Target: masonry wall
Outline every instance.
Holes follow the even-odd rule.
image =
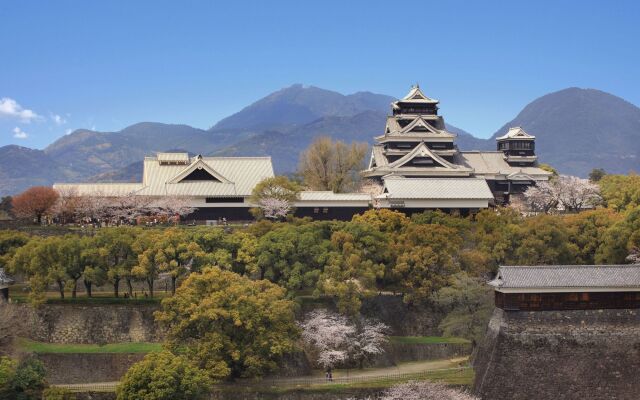
[[[486,338],[480,347],[474,362],[476,373],[474,389],[481,398],[489,400],[550,399],[582,400],[599,399],[631,400],[640,398],[640,382],[636,373],[640,367],[640,310],[592,310],[554,311],[504,311],[496,308],[489,324]]]
[[[80,305],[49,304],[36,308],[26,305],[11,305],[20,316],[20,326],[16,326],[16,336],[26,337],[37,341],[59,343],[87,343],[92,344],[126,342],[158,342],[162,340],[162,333],[155,324],[153,314],[159,306],[154,304],[150,305]]]

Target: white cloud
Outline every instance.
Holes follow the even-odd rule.
[[[14,100],[10,98],[0,98],[0,117],[17,118],[23,122],[28,123],[35,120],[42,118],[33,111],[28,109],[24,109],[23,107]]]
[[[26,139],[28,136],[28,134],[20,129],[19,127],[15,127],[13,130],[14,134],[13,135],[14,138],[21,139]]]
[[[51,118],[56,125],[62,125],[67,123],[67,120],[61,116],[57,114],[51,114]]]
[[[71,129],[66,129],[65,131],[65,135],[67,135],[71,134],[73,130]]]

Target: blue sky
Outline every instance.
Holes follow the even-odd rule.
[[[488,137],[532,100],[546,93],[572,86],[597,88],[617,95],[635,104],[640,104],[640,23],[640,1],[400,1],[102,1],[20,1],[1,1],[0,7],[0,145],[14,143],[40,149],[72,129],[85,128],[111,132],[141,121],[183,123],[204,128],[273,91],[297,82],[347,93],[365,90],[397,96],[404,95],[412,83],[419,82],[427,94],[441,100],[441,110],[447,121],[481,137]]]

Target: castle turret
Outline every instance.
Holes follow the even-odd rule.
[[[506,160],[511,166],[531,166],[535,164],[537,160],[537,156],[535,154],[535,136],[528,134],[522,127],[513,127],[504,135],[497,138],[497,150],[503,152]]]

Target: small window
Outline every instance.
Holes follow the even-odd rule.
[[[328,208],[323,208],[323,214],[327,214],[329,210]]]
[[[313,211],[314,214],[318,214],[319,212],[319,208],[314,208]]]

